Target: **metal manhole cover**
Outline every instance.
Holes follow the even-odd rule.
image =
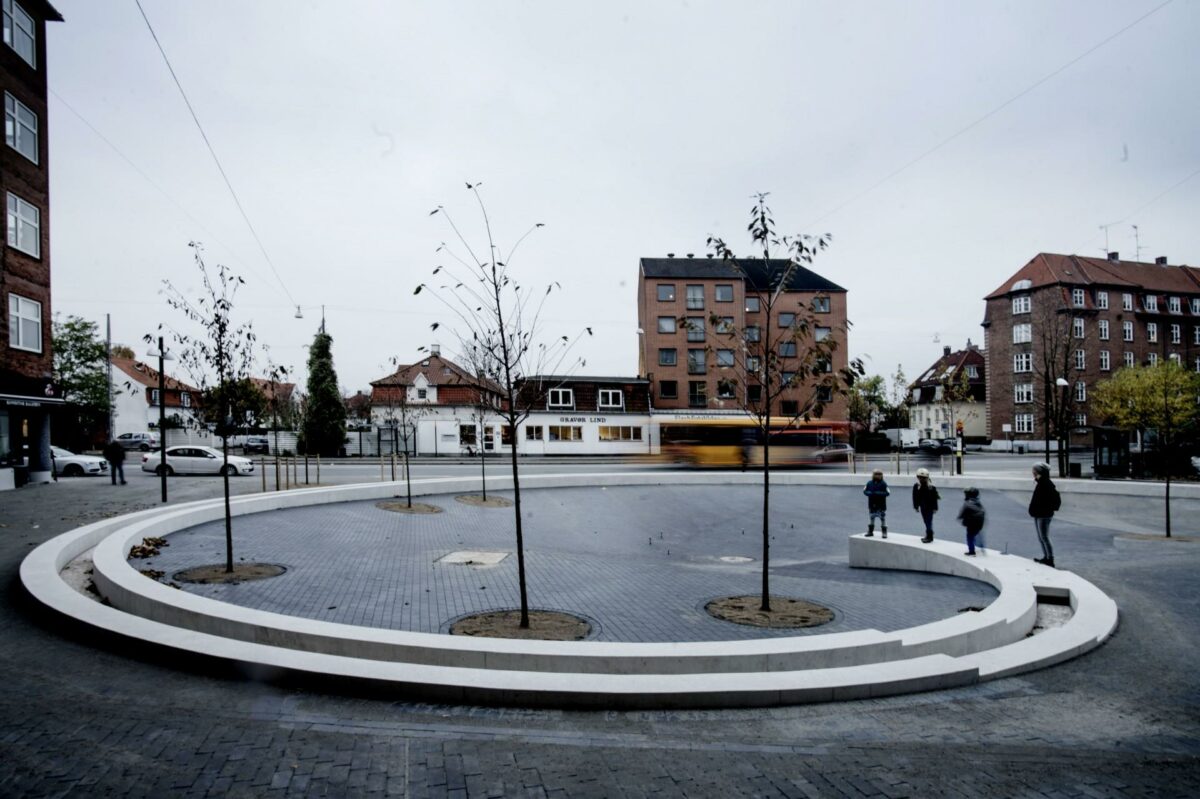
[[[456,551],[446,555],[435,562],[442,563],[475,566],[493,566],[499,564],[508,556],[508,552],[482,551]]]

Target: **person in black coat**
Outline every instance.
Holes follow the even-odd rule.
[[[932,524],[933,516],[938,510],[938,502],[940,496],[936,488],[932,483],[928,470],[920,467],[917,472],[917,483],[913,486],[912,497],[914,510],[920,513],[925,526],[925,534],[922,539],[922,543],[931,543],[934,539],[934,532]]]
[[[123,466],[125,458],[125,450],[116,440],[112,440],[103,448],[103,455],[110,465],[110,474],[113,486],[117,484],[118,478],[123,486],[126,483]]]
[[[1045,556],[1034,561],[1053,567],[1055,566],[1053,551],[1049,534],[1050,524],[1055,511],[1061,507],[1061,498],[1049,475],[1051,469],[1046,462],[1034,464],[1032,471],[1036,484],[1028,509],[1029,515],[1033,518],[1039,541]]]

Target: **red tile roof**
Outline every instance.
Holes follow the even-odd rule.
[[[1183,265],[1172,265],[1094,258],[1083,256],[1040,253],[997,288],[984,298],[988,300],[1008,295],[1017,281],[1029,279],[1034,289],[1055,284],[1109,286],[1120,288],[1138,288],[1152,292],[1168,294],[1200,294],[1200,268]]]
[[[112,362],[113,366],[118,368],[134,381],[151,388],[159,388],[159,374],[157,370],[140,361],[133,359],[113,357]],[[166,389],[186,391],[199,394],[199,390],[168,375],[164,375],[164,385]]]

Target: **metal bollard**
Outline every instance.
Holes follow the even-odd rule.
[[[265,464],[265,457],[260,457],[260,471],[262,483],[262,492],[266,493],[267,489],[267,482]]]
[[[395,453],[393,452],[390,457],[391,479],[394,483],[396,480],[396,466]]]
[[[320,457],[318,452],[316,459],[316,481],[319,486],[321,482],[320,471]]]
[[[305,475],[305,485],[309,485],[309,460],[307,451],[304,457]]]

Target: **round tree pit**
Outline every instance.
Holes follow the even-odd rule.
[[[383,510],[400,513],[417,514],[434,514],[443,512],[443,509],[437,506],[424,503],[414,502],[410,506],[406,501],[394,500],[377,502],[376,507]]]
[[[262,563],[236,563],[232,572],[227,572],[225,564],[213,564],[196,567],[175,573],[172,579],[182,582],[205,584],[234,584],[280,576],[286,572],[286,567],[274,564]]]
[[[761,610],[761,594],[724,597],[710,601],[704,608],[710,615],[723,620],[744,625],[767,628],[802,628],[818,626],[832,621],[834,617],[833,611],[826,607],[801,599],[771,596],[770,601],[771,608],[769,612]]]
[[[455,497],[456,501],[468,505],[480,507],[511,507],[513,504],[512,500],[498,496],[490,496],[485,499],[483,496],[476,494],[474,495],[463,495]]]
[[[540,610],[529,610],[530,627],[520,628],[520,610],[507,610],[482,613],[464,617],[454,622],[450,628],[450,634],[481,637],[538,640],[569,641],[584,640],[590,633],[591,625],[584,619],[565,613]]]

